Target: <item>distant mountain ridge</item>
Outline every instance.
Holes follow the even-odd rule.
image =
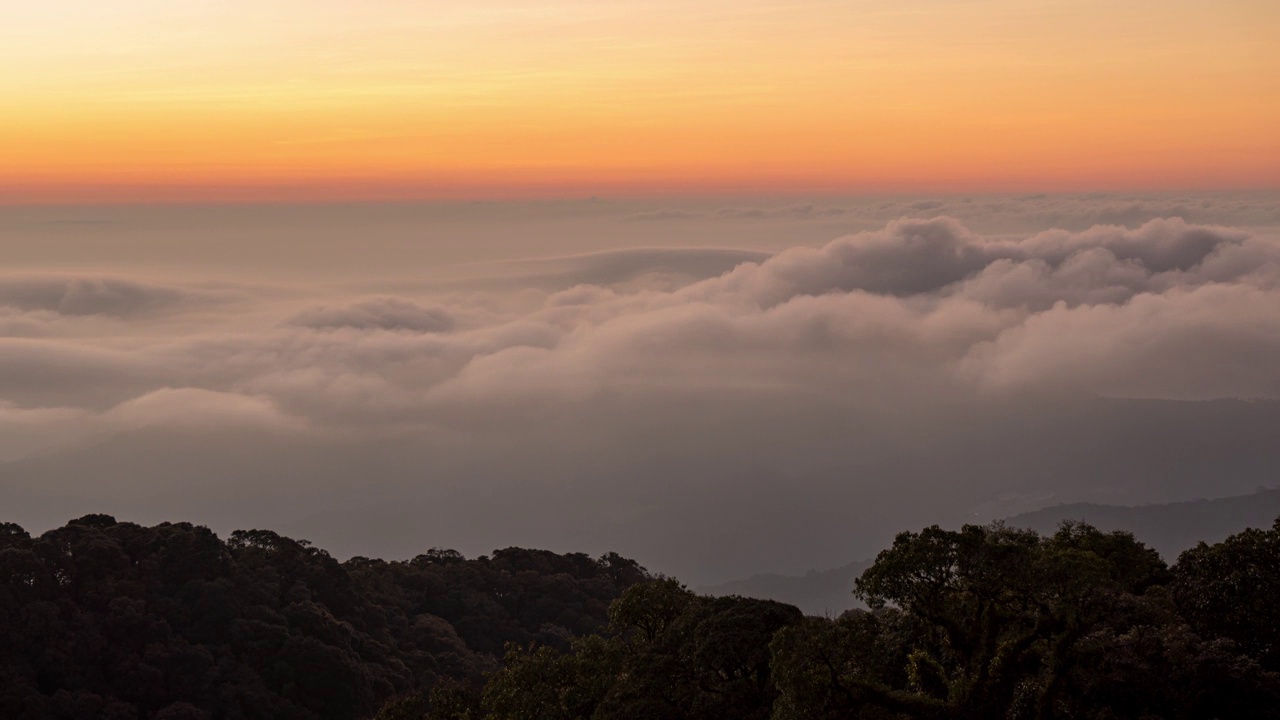
[[[1180,553],[1202,542],[1215,543],[1248,527],[1269,528],[1280,515],[1280,488],[1260,488],[1254,493],[1229,497],[1147,505],[1125,506],[1090,503],[1061,504],[1007,518],[1003,521],[1010,526],[1030,528],[1044,534],[1054,533],[1063,521],[1080,519],[1105,531],[1126,530],[1159,552],[1167,562],[1173,563]],[[736,595],[775,600],[795,605],[809,615],[837,615],[860,604],[852,594],[855,581],[874,560],[865,559],[824,571],[811,570],[804,575],[761,574],[717,585],[699,588],[700,593],[719,595]]]
[[[1042,533],[1051,533],[1065,520],[1082,520],[1103,530],[1129,530],[1140,540],[1160,552],[1167,562],[1173,563],[1180,553],[1202,542],[1215,543],[1248,527],[1269,528],[1280,514],[1280,488],[1259,488],[1255,493],[1220,498],[1135,506],[1121,506],[1086,503],[1058,505],[1014,516],[1005,520],[1009,525],[1034,529]]]

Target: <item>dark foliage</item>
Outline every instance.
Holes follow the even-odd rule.
[[[1280,718],[1280,677],[1272,667],[1277,625],[1274,604],[1280,526],[1269,532],[1253,531],[1189,552],[1172,572],[1157,553],[1123,532],[1107,532],[1070,522],[1050,537],[998,525],[949,531],[936,527],[901,535],[858,580],[858,593],[873,610],[849,612],[838,618],[803,617],[791,606],[739,597],[701,598],[668,579],[633,586],[613,606],[605,633],[575,641],[569,650],[513,645],[500,669],[456,711],[422,696],[412,719],[572,720],[747,719],[800,720],[1036,720],[1053,718],[1101,720],[1209,720],[1213,718]]]
[[[902,533],[859,578],[856,591],[871,609],[834,618],[804,617],[794,606],[750,598],[697,596],[675,580],[651,577],[631,560],[513,549],[470,561],[451,551],[433,550],[404,563],[356,558],[342,564],[308,544],[264,531],[237,532],[224,542],[204,528],[175,523],[149,528],[88,515],[34,539],[11,523],[0,527],[0,717],[217,720],[236,718],[424,720],[901,720],[986,719],[1188,720],[1280,718],[1280,620],[1274,599],[1280,590],[1280,523],[1186,551],[1173,568],[1131,535],[1069,522],[1049,537],[1000,525]]]
[[[224,542],[206,528],[183,523],[144,527],[92,514],[34,538],[13,523],[0,525],[0,717],[8,719],[231,720],[239,718],[352,719],[372,716],[389,698],[436,687],[448,689],[442,678],[474,683],[499,666],[498,658],[509,643],[567,649],[573,636],[594,633],[605,625],[610,602],[647,575],[636,563],[612,554],[599,559],[512,548],[470,561],[451,551],[433,550],[404,563],[356,558],[342,563],[306,543],[265,531],[238,531]]]

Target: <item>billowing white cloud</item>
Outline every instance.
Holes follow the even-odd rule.
[[[1276,397],[1280,365],[1276,342],[1280,302],[1280,243],[1239,230],[1157,219],[1134,229],[1098,227],[1079,233],[1051,230],[1020,239],[983,237],[948,218],[894,221],[883,229],[840,238],[818,248],[800,247],[746,261],[719,276],[649,289],[629,284],[655,268],[696,278],[731,253],[623,251],[618,258],[589,257],[585,266],[619,282],[573,285],[520,308],[497,312],[477,309],[474,296],[425,301],[387,296],[346,301],[336,297],[287,313],[273,326],[216,332],[182,332],[136,340],[14,338],[4,340],[2,391],[32,405],[83,406],[86,398],[131,399],[151,390],[184,387],[261,396],[321,423],[358,418],[360,423],[408,420],[447,424],[457,402],[496,406],[535,397],[588,400],[600,391],[643,388],[645,393],[692,385],[755,388],[865,385],[863,392],[886,398],[927,387],[965,393],[993,388],[1051,388],[1061,385],[1097,394],[1162,398]],[[146,287],[121,281],[111,287]]]

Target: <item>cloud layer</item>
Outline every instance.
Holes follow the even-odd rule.
[[[353,552],[410,552],[413,544],[592,544],[647,554],[651,563],[699,577],[838,562],[873,548],[900,523],[1009,511],[1050,500],[1167,498],[1254,486],[1280,456],[1274,433],[1257,427],[1280,410],[1280,237],[1266,229],[1195,224],[1176,218],[1016,235],[978,233],[951,217],[905,218],[876,229],[771,254],[740,249],[630,249],[491,267],[488,279],[350,284],[282,283],[274,289],[148,279],[141,275],[14,273],[0,277],[0,485],[7,506],[40,521],[105,503],[158,515],[215,513],[204,521],[243,524],[236,515],[284,524]],[[199,461],[186,468],[169,453],[176,447]],[[1235,474],[1213,476],[1202,461]]]

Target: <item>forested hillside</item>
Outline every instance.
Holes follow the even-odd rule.
[[[472,560],[438,549],[401,563],[357,558],[341,563],[315,547],[265,531],[235,532],[225,542],[203,527],[169,523],[150,528],[89,515],[35,538],[10,523],[0,530],[0,718],[215,720],[238,718],[425,720],[747,720],[1142,719],[1280,718],[1280,522],[1187,550],[1172,566],[1130,534],[1069,522],[1050,535],[998,525],[904,532],[857,578],[856,595],[869,607],[832,618],[806,616],[793,606],[769,600],[703,596],[613,554],[597,559],[512,548]]]
[[[614,554],[599,558],[511,548],[469,561],[452,551],[435,550],[401,563],[356,557],[343,563],[307,543],[260,530],[235,532],[224,541],[206,528],[180,523],[144,527],[93,514],[34,538],[13,523],[0,527],[0,718],[135,720],[364,718],[372,715],[389,696],[429,687],[446,677],[476,682],[495,669],[507,643],[568,649],[571,637],[603,629],[609,605],[626,588],[648,577],[643,568]]]

